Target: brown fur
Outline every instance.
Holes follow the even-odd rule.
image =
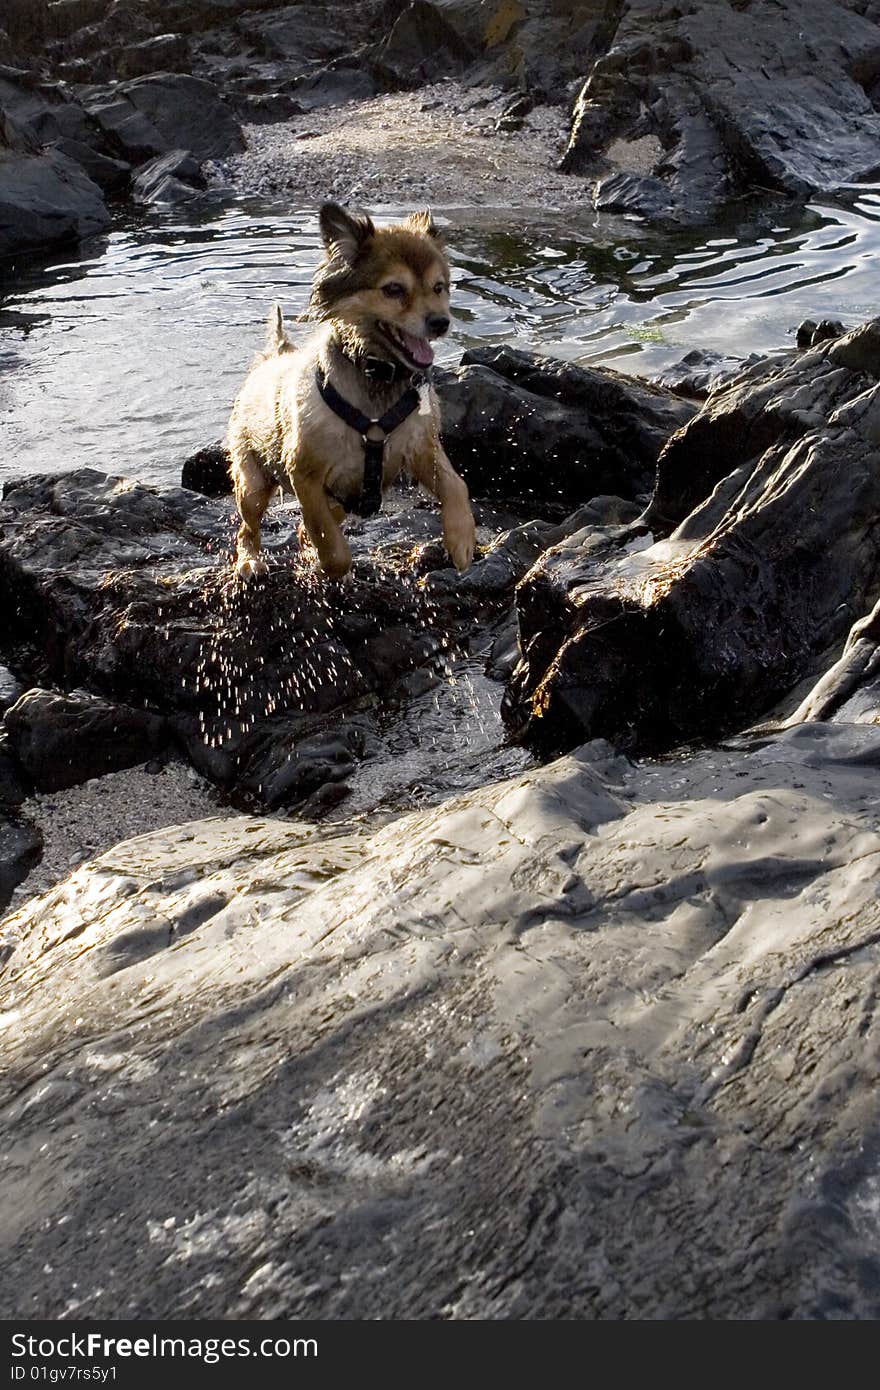
[[[449,270],[439,233],[428,213],[415,213],[403,224],[378,230],[368,216],[355,217],[333,204],[325,204],[319,217],[326,253],[314,280],[309,312],[322,326],[302,348],[296,350],[285,335],[278,306],[271,313],[265,351],[256,361],[234,405],[228,431],[235,495],[241,518],[235,566],[243,578],[266,571],[260,552],[260,524],[276,485],[295,490],[302,507],[304,525],[325,573],[339,577],[351,567],[350,550],[339,525],[345,514],[345,502],[358,496],[363,478],[364,451],[360,436],[325,405],[314,381],[318,366],[345,399],[372,419],[380,417],[402,394],[407,382],[377,386],[363,372],[365,357],[379,358],[412,372],[429,352],[428,338],[442,335],[449,326]],[[446,547],[457,569],[467,568],[474,553],[474,526],[466,485],[453,470],[440,442],[439,404],[433,389],[424,386],[422,407],[387,437],[383,462],[383,491],[405,469],[439,498]]]

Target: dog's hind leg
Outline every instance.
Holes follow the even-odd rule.
[[[438,440],[433,451],[412,463],[409,468],[414,478],[434,495],[440,503],[445,546],[454,565],[460,571],[467,569],[473,559],[476,543],[475,525],[466,484],[455,471]]]
[[[260,554],[262,520],[277,485],[267,477],[256,454],[250,449],[232,450],[232,470],[235,499],[242,521],[237,537],[235,567],[239,576],[245,580],[267,573],[267,564]]]

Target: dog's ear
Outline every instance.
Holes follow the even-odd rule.
[[[339,255],[351,265],[366,242],[375,234],[375,227],[370,217],[366,215],[357,216],[351,214],[339,205],[328,201],[320,207],[319,218],[321,233],[325,248],[330,256]]]
[[[443,235],[433,218],[430,209],[423,209],[412,214],[408,217],[406,225],[416,232],[428,236],[440,246],[444,244]]]

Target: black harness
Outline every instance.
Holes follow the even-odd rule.
[[[364,477],[359,499],[354,505],[348,504],[347,509],[352,510],[362,517],[374,516],[381,509],[384,453],[387,437],[420,406],[420,386],[425,378],[419,374],[410,376],[411,383],[394,405],[378,419],[370,419],[341,396],[318,366],[315,375],[316,384],[323,400],[336,415],[361,435],[364,448]],[[369,438],[371,428],[382,431],[382,438]],[[346,499],[338,499],[344,506]]]

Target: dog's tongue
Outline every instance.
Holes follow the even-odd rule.
[[[401,336],[408,352],[418,365],[426,367],[431,365],[434,360],[434,352],[428,340],[402,331]]]

